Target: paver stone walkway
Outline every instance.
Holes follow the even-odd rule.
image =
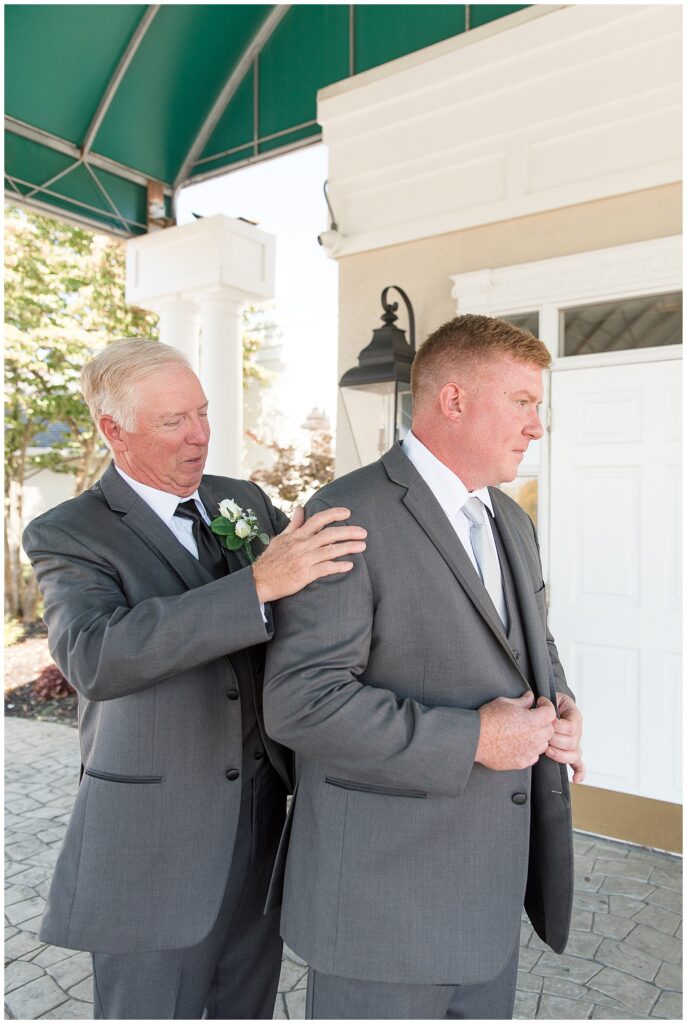
[[[519,1019],[682,1019],[682,863],[679,857],[577,833],[575,837],[576,888],[571,937],[565,955],[554,955],[523,920],[515,1017]],[[79,760],[77,730],[68,726],[11,718],[6,719],[6,870],[5,874],[6,962],[6,1017],[12,1019],[92,1019],[90,954],[44,945],[36,936],[52,871],[77,788]],[[284,954],[275,1019],[304,1019],[306,966],[288,949]]]

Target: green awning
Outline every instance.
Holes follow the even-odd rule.
[[[148,184],[157,185],[165,200],[159,216],[171,216],[174,195],[182,187],[248,163],[319,141],[322,132],[316,121],[316,91],[332,83],[517,11],[528,5],[449,4],[311,5],[220,4],[216,5],[114,5],[8,4],[5,8],[5,197],[122,236],[145,233],[148,223]]]

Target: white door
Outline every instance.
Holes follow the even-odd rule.
[[[596,366],[589,367],[553,370],[551,384],[552,422],[550,468],[550,624],[569,681],[585,717],[583,751],[590,785],[671,802],[681,801],[680,544],[680,359],[620,365]]]

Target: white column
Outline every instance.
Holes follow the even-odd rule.
[[[179,298],[174,298],[156,303],[153,310],[159,314],[160,341],[178,349],[186,356],[195,372],[199,370],[199,340],[200,318],[197,306],[193,301]]]
[[[160,313],[160,340],[183,351],[200,378],[210,403],[211,438],[206,471],[240,477],[243,454],[243,412],[242,305],[274,297],[275,238],[250,224],[220,214],[185,225],[172,227],[127,241],[127,302]]]
[[[201,325],[199,376],[209,403],[211,434],[206,472],[218,475],[241,477],[243,452],[243,326],[240,298],[232,294],[230,289],[220,289],[199,297]]]

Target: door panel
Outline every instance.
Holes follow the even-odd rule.
[[[553,371],[551,384],[552,410],[550,493],[550,624],[572,687],[585,716],[584,751],[590,785],[673,802],[680,802],[680,666],[680,360]]]

